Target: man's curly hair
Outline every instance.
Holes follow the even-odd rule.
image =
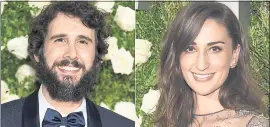
[[[30,59],[36,63],[34,57],[34,55],[41,56],[43,52],[43,44],[48,31],[48,27],[51,21],[56,17],[58,13],[62,13],[70,17],[74,17],[79,18],[86,27],[90,28],[95,30],[96,44],[96,56],[95,60],[96,62],[100,62],[101,61],[103,56],[107,53],[107,49],[108,47],[105,41],[103,40],[108,36],[107,32],[105,19],[106,15],[106,14],[99,11],[98,11],[96,7],[92,5],[88,2],[52,2],[50,5],[43,9],[39,15],[33,19],[30,25],[30,32],[28,36],[28,53],[30,57]]]

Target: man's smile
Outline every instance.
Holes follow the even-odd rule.
[[[76,75],[81,69],[82,68],[78,68],[71,65],[72,66],[57,66],[57,67],[60,72],[61,73],[65,75]]]

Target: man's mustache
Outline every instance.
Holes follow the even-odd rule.
[[[67,66],[72,65],[74,67],[79,68],[83,68],[81,69],[85,70],[85,66],[83,64],[76,60],[69,59],[66,59],[62,60],[58,62],[54,62],[52,69],[53,68],[57,66]]]

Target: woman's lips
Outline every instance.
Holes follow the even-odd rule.
[[[214,73],[203,74],[193,73],[192,73],[195,80],[198,81],[207,81],[211,79],[214,75]]]

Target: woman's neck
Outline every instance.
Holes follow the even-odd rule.
[[[195,106],[194,113],[198,115],[209,114],[219,111],[224,109],[224,108],[220,103],[218,98],[219,90],[219,89],[210,94],[206,95],[201,95],[194,92],[194,94],[196,98],[194,98]]]

